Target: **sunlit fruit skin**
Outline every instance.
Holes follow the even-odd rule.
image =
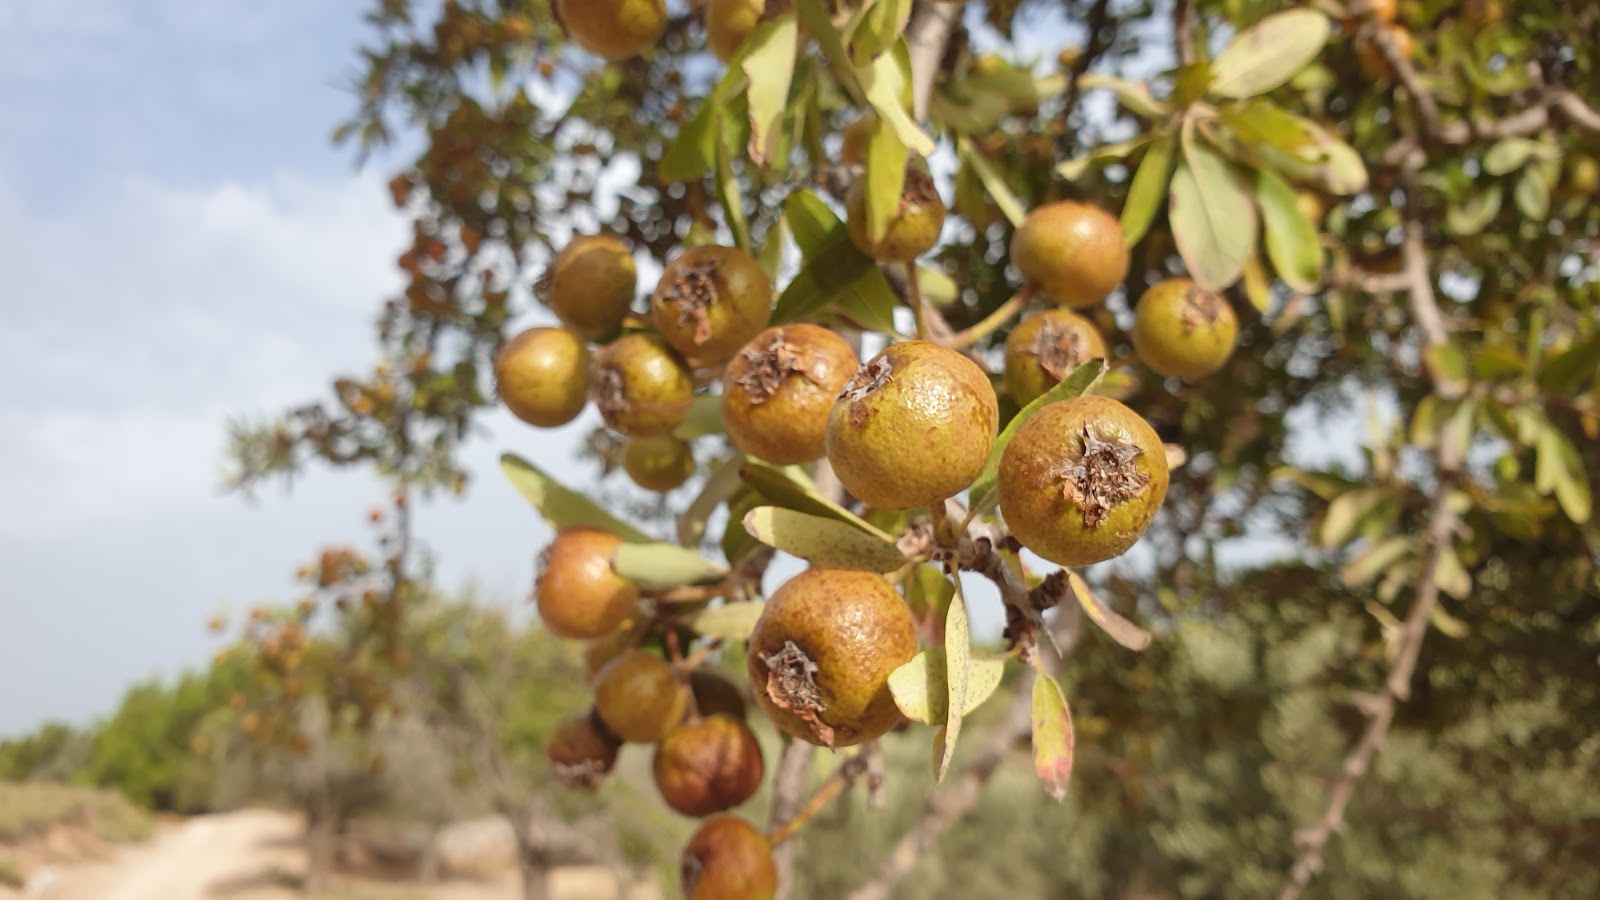
[[[555,0],[555,10],[570,38],[589,52],[608,60],[619,60],[638,55],[656,44],[664,33],[668,21],[665,0]]]
[[[930,175],[915,166],[906,169],[905,182],[898,208],[882,238],[876,242],[871,241],[867,219],[867,177],[856,178],[846,198],[848,232],[859,250],[879,261],[911,262],[937,245],[947,212]]]
[[[696,707],[702,716],[724,715],[743,720],[748,716],[745,690],[728,678],[702,667],[690,673],[689,683]]]
[[[608,427],[631,438],[669,433],[682,422],[692,405],[694,387],[693,376],[686,362],[659,337],[645,333],[633,333],[601,348],[595,355],[589,392]]]
[[[826,435],[826,454],[844,488],[865,503],[881,509],[908,509],[943,501],[969,486],[982,470],[998,432],[998,401],[989,379],[975,363],[955,351],[922,340],[893,343],[856,373],[830,411]]]
[[[621,539],[616,535],[601,529],[584,526],[573,526],[560,531],[541,557],[541,569],[535,589],[536,603],[544,625],[555,634],[573,639],[593,639],[612,634],[633,610],[639,598],[638,588],[633,582],[616,574],[611,567],[611,559]]]
[[[707,31],[707,44],[717,58],[724,63],[729,63],[742,47],[757,24],[765,8],[765,0],[708,0],[705,10],[705,20]]]
[[[1061,201],[1034,208],[1014,235],[1010,247],[1010,260],[1018,269],[1026,283],[1043,291],[1060,305],[1077,309],[1089,307],[1101,302],[1126,278],[1130,264],[1130,256],[1119,220],[1098,207],[1074,201]]]
[[[1085,566],[1126,553],[1146,530],[1163,502],[1170,479],[1164,445],[1148,422],[1120,402],[1106,397],[1090,395],[1056,402],[1041,409],[1020,427],[1003,453],[998,474],[1000,511],[1013,536],[1036,555],[1065,566]]]
[[[1235,346],[1238,328],[1237,316],[1229,303],[1219,295],[1205,290],[1189,279],[1169,279],[1150,287],[1137,303],[1132,339],[1136,353],[1145,364],[1161,375],[1194,381],[1215,372],[1227,362]]]
[[[778,875],[769,844],[765,837],[745,820],[732,816],[723,815],[707,819],[690,839],[681,859],[681,887],[685,900],[771,900],[777,891]]]
[[[725,430],[732,442],[746,454],[779,465],[801,464],[822,458],[826,451],[826,436],[829,414],[838,395],[860,366],[856,352],[843,337],[819,326],[801,323],[770,328],[760,333],[736,353],[725,369],[721,405]]]
[[[609,235],[576,236],[557,256],[538,286],[542,297],[563,324],[582,337],[591,341],[608,340],[616,334],[633,301],[637,286],[637,273],[634,257],[626,245]]]
[[[669,262],[651,299],[651,320],[664,339],[679,353],[693,360],[725,360],[769,324],[773,295],[772,284],[756,259],[736,248],[706,245],[690,249]]]
[[[597,676],[595,688],[595,710],[602,723],[621,740],[633,743],[656,743],[682,720],[687,704],[687,687],[678,681],[669,664],[661,658],[641,650],[632,650],[614,659]]]
[[[615,765],[621,743],[610,734],[591,712],[568,719],[558,725],[547,746],[547,755],[559,779],[566,787],[591,791],[596,790]]]
[[[670,492],[687,482],[695,470],[695,463],[691,449],[687,443],[669,435],[657,435],[630,439],[624,451],[623,467],[631,479],[642,488],[660,493]]]
[[[918,652],[915,625],[905,602],[882,576],[870,572],[812,569],[792,578],[771,595],[750,638],[747,663],[757,703],[778,728],[795,737],[816,744],[833,747],[851,746],[879,737],[903,719],[888,688],[888,676]]]
[[[1094,359],[1108,357],[1105,341],[1089,319],[1067,309],[1051,309],[1025,319],[1014,328],[1005,344],[1005,373],[1007,390],[1018,405],[1024,406],[1051,389],[1076,367]]]
[[[684,722],[667,734],[657,747],[652,766],[654,780],[665,802],[676,811],[686,816],[703,817],[728,810],[747,801],[758,789],[764,773],[764,763],[760,745],[742,719],[724,715],[712,715]]]
[[[590,356],[587,344],[574,333],[561,328],[535,327],[521,332],[504,344],[495,360],[494,369],[497,393],[508,409],[521,420],[539,427],[557,427],[575,419],[587,402]]]

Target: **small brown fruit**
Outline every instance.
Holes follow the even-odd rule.
[[[842,143],[840,155],[841,164],[848,167],[865,166],[867,148],[877,124],[876,114],[864,113],[854,120],[842,130]]]
[[[792,324],[767,329],[750,341],[726,366],[721,407],[728,438],[745,453],[778,465],[800,464],[820,459],[824,454],[828,417],[836,398],[860,365],[849,343],[832,331],[810,324]]]
[[[1164,445],[1148,422],[1115,399],[1092,395],[1065,400],[1045,406],[1020,427],[1002,455],[999,471],[999,500],[1002,516],[1016,538],[1035,554],[1064,566],[1090,565],[1123,554],[1144,533],[1163,501],[1170,478]]]
[[[811,569],[789,580],[772,594],[749,640],[748,667],[758,704],[780,729],[807,742],[833,747],[851,746],[876,738],[895,726],[902,718],[888,687],[888,675],[912,658],[918,650],[914,623],[906,603],[882,576],[869,572]]]
[[[847,227],[853,242],[864,253],[880,261],[910,262],[937,245],[947,212],[931,175],[912,164],[907,167],[904,184],[897,211],[882,238],[875,243],[870,239],[867,218],[867,179],[863,177],[855,180],[846,198],[848,216]]]
[[[765,772],[761,746],[742,719],[723,715],[712,715],[679,725],[668,734],[657,747],[652,766],[654,779],[663,798],[670,807],[686,816],[703,817],[736,807],[750,798],[758,788]]]
[[[665,32],[668,19],[665,0],[555,0],[555,12],[570,38],[589,52],[608,60],[619,60],[638,55],[656,44]]]
[[[702,716],[724,715],[743,720],[748,716],[744,690],[730,679],[701,667],[692,672],[688,679],[697,710]]]
[[[1126,278],[1130,264],[1130,256],[1119,221],[1098,207],[1073,201],[1059,201],[1032,210],[1013,237],[1010,247],[1011,262],[1018,268],[1025,282],[1041,289],[1061,305],[1073,308],[1084,308],[1099,303]]]
[[[778,875],[769,844],[763,835],[743,819],[731,816],[717,816],[706,821],[690,839],[681,860],[681,886],[685,900],[771,900],[777,891]]]
[[[576,236],[559,254],[536,286],[537,292],[566,326],[587,340],[606,340],[616,334],[632,303],[637,286],[637,276],[634,258],[627,246],[612,236]]]
[[[689,444],[670,435],[658,435],[630,439],[624,451],[623,466],[630,478],[642,488],[660,493],[666,493],[684,484],[695,471],[695,462]]]
[[[613,735],[609,734],[592,712],[568,719],[558,726],[547,747],[547,754],[560,781],[568,788],[595,791],[614,766],[617,759],[620,743]]]
[[[687,689],[677,679],[670,665],[661,658],[641,650],[632,650],[616,658],[600,672],[595,685],[595,709],[602,723],[621,740],[636,743],[655,743],[667,735],[683,718],[687,702]]]
[[[882,509],[905,509],[937,503],[966,489],[982,470],[998,432],[998,401],[989,379],[977,365],[958,352],[922,340],[894,343],[857,371],[831,410],[826,433],[826,454],[845,489],[867,504]]]
[[[496,357],[494,368],[497,392],[509,410],[521,420],[539,427],[555,427],[573,421],[587,402],[590,355],[586,344],[575,333],[559,328],[535,327],[521,332],[506,343]]]
[[[569,638],[592,639],[612,634],[633,609],[639,598],[638,588],[633,582],[616,574],[611,567],[611,559],[621,539],[611,532],[587,526],[573,526],[560,531],[541,557],[541,568],[535,588],[535,596],[541,619],[553,633]]]
[[[1238,327],[1236,313],[1223,297],[1203,289],[1188,279],[1170,279],[1151,286],[1137,303],[1132,339],[1136,353],[1152,369],[1163,376],[1194,380],[1215,372],[1225,364],[1234,349]]]
[[[667,434],[684,420],[692,404],[694,388],[693,376],[684,360],[657,336],[634,332],[604,347],[596,353],[590,393],[607,426],[620,433],[632,437]]]
[[[1107,357],[1107,349],[1103,338],[1090,320],[1070,310],[1053,309],[1025,319],[1009,334],[1005,347],[1005,372],[1008,392],[1019,406],[1024,406],[1054,387],[1073,369],[1093,359]]]
[[[770,281],[758,262],[748,254],[733,248],[705,245],[688,250],[668,263],[651,300],[652,321],[665,339],[676,351],[692,359],[720,360],[729,357],[767,325],[772,311],[773,289]]]
[[[733,59],[753,31],[765,8],[765,0],[708,0],[704,11],[708,46],[720,61],[727,63]]]

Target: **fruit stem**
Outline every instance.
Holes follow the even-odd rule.
[[[806,804],[792,817],[769,832],[768,840],[771,845],[776,846],[790,839],[813,818],[838,797],[869,769],[867,752],[862,751],[850,756],[839,765]]]
[[[716,638],[695,649],[693,653],[679,661],[677,667],[680,672],[686,674],[694,671],[704,664],[712,653],[719,649],[722,643],[722,638]]]
[[[930,505],[929,509],[931,514],[934,538],[937,545],[942,548],[953,549],[958,545],[961,535],[961,528],[950,518],[947,499],[942,499]]]
[[[914,316],[916,337],[922,340],[930,340],[929,318],[925,299],[920,287],[916,262],[912,261],[905,264],[907,284],[906,289],[908,299]]]
[[[1034,297],[1035,289],[1030,285],[1019,291],[979,322],[944,339],[941,343],[953,349],[963,349],[969,347],[998,330],[1027,307]]]

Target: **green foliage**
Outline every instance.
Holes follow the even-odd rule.
[[[17,783],[0,781],[0,841],[12,841],[33,835],[54,824],[69,823],[85,825],[103,840],[118,842],[142,840],[152,832],[153,823],[149,815],[133,806],[117,792],[92,788],[42,783]]]

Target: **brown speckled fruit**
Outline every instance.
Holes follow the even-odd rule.
[[[867,218],[867,178],[856,178],[846,198],[849,234],[858,249],[877,260],[908,262],[914,260],[937,244],[947,213],[944,203],[938,193],[932,176],[913,165],[907,168],[899,207],[883,237],[875,243],[870,239]]]
[[[703,817],[730,809],[747,801],[759,787],[764,771],[762,751],[754,735],[741,719],[723,715],[712,715],[683,723],[669,733],[657,747],[652,766],[654,779],[663,798],[670,807],[686,816]]]
[[[1115,557],[1129,549],[1145,531],[1164,500],[1170,476],[1164,447],[1153,428],[1142,417],[1114,399],[1090,395],[1046,405],[1020,427],[1003,454],[998,472],[1000,512],[1013,534],[1025,547],[1042,557],[1065,566],[1084,566]]]
[[[750,341],[726,366],[721,406],[726,432],[735,445],[747,454],[780,465],[800,464],[820,459],[824,454],[828,417],[837,396],[859,367],[858,357],[847,341],[833,332],[812,324],[793,324],[767,329]]]
[[[1074,201],[1060,201],[1033,209],[1013,237],[1010,247],[1010,259],[1020,272],[1025,282],[1042,290],[1061,305],[1073,308],[1085,308],[1099,303],[1126,278],[1131,263],[1120,222],[1099,207]]]
[[[682,720],[687,704],[687,687],[678,681],[670,665],[661,658],[641,650],[632,650],[616,658],[599,673],[595,687],[595,709],[602,723],[621,740],[636,743],[654,743],[662,739]]]
[[[611,569],[611,558],[621,540],[614,533],[593,527],[575,526],[561,530],[540,557],[541,566],[535,589],[535,597],[541,618],[549,630],[564,637],[583,639],[598,638],[615,632],[634,607],[639,597],[638,588],[633,582],[618,575]]]
[[[687,443],[669,435],[658,435],[630,439],[624,451],[623,466],[630,478],[640,487],[661,493],[666,493],[684,484],[694,472],[695,464],[691,450]]]
[[[743,720],[747,715],[745,693],[742,688],[726,677],[701,667],[690,673],[689,682],[696,707],[701,715],[708,716],[720,714]]]
[[[1025,319],[1009,335],[1005,345],[1005,373],[1008,392],[1019,406],[1024,406],[1057,385],[1073,369],[1093,359],[1107,357],[1107,348],[1103,338],[1090,320],[1070,310],[1053,309]]]
[[[665,0],[555,0],[554,11],[570,38],[589,52],[608,60],[619,60],[638,55],[656,44],[665,32],[668,18]]]
[[[612,236],[576,236],[559,254],[536,286],[536,291],[565,325],[587,340],[606,340],[616,334],[631,305],[638,284],[634,258],[627,246]]]
[[[615,764],[621,743],[605,730],[592,711],[586,714],[567,719],[558,726],[547,746],[547,754],[558,778],[568,788],[595,791]]]
[[[717,816],[706,821],[691,838],[681,859],[681,886],[685,900],[771,900],[777,891],[778,875],[769,844],[763,835],[743,819],[731,816]]]
[[[634,332],[602,348],[595,355],[590,393],[607,426],[620,433],[632,437],[666,434],[682,422],[691,407],[694,389],[693,376],[684,360],[657,336]]]
[[[998,401],[989,379],[974,362],[957,352],[922,340],[893,343],[857,372],[831,410],[826,433],[826,454],[843,486],[863,502],[881,509],[907,509],[939,502],[967,488],[982,470],[998,432]]]
[[[914,622],[904,601],[882,576],[869,572],[812,569],[789,580],[771,595],[749,640],[747,663],[757,702],[780,729],[805,741],[831,747],[849,746],[875,739],[903,719],[888,689],[888,675],[913,657],[918,649]]]
[[[521,332],[508,341],[497,355],[494,366],[497,393],[510,411],[521,420],[539,427],[554,427],[568,423],[579,414],[587,401],[590,355],[586,344],[575,333],[559,328],[535,327]]]
[[[669,345],[688,358],[719,361],[730,356],[765,327],[770,319],[773,297],[772,284],[755,258],[735,248],[708,245],[691,248],[667,264],[651,300],[651,320]]]
[[[704,13],[707,32],[707,44],[717,58],[724,63],[730,62],[742,47],[757,24],[765,8],[765,0],[708,0]]]
[[[1220,369],[1232,354],[1237,336],[1237,316],[1224,297],[1203,289],[1188,279],[1169,279],[1150,287],[1137,303],[1132,339],[1135,350],[1144,363],[1161,375],[1188,380],[1201,378]]]

